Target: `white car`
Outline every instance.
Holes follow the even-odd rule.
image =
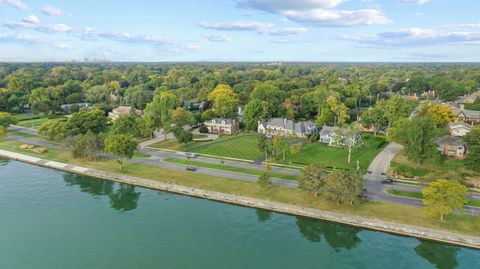
[[[187,157],[192,158],[196,158],[197,156],[197,154],[193,153],[187,153],[187,155],[186,153]]]

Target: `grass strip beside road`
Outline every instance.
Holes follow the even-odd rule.
[[[450,215],[442,222],[424,216],[422,208],[379,201],[367,201],[357,205],[338,205],[322,197],[316,197],[302,190],[275,186],[271,191],[266,192],[262,190],[259,184],[198,173],[168,169],[130,162],[125,163],[124,167],[121,171],[115,160],[101,160],[94,162],[72,158],[70,152],[53,149],[50,149],[47,153],[41,154],[26,150],[20,150],[19,147],[22,143],[0,139],[0,149],[8,150],[14,152],[75,165],[97,169],[103,171],[133,176],[163,182],[181,185],[189,187],[266,200],[341,213],[350,214],[369,218],[373,218],[402,224],[411,225],[476,236],[480,236],[480,218],[468,215]]]
[[[176,158],[167,158],[163,161],[179,164],[185,165],[194,166],[213,169],[229,171],[254,175],[260,175],[264,172],[268,172],[270,175],[272,177],[289,180],[298,180],[300,176],[289,175],[285,174],[259,170],[230,166],[222,164],[217,164],[207,163],[189,160],[180,159]]]
[[[408,191],[402,190],[396,190],[390,189],[386,191],[386,192],[391,195],[419,199],[423,200],[423,194],[419,192]],[[470,199],[468,199],[466,205],[470,206],[479,207],[480,207],[480,200]]]

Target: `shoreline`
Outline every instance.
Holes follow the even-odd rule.
[[[384,232],[397,235],[411,237],[476,249],[480,249],[480,237],[476,237],[402,224],[341,213],[337,213],[333,212],[264,200],[222,193],[194,188],[124,175],[111,173],[89,168],[67,164],[0,149],[0,157],[2,157],[44,167],[63,171],[137,186],[157,190],[163,191],[221,202],[236,205],[267,210],[280,213],[343,224],[366,229]]]

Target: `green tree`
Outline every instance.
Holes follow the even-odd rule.
[[[257,83],[254,89],[250,95],[250,100],[258,100],[262,102],[262,106],[265,105],[262,112],[266,114],[261,116],[267,118],[283,115],[282,104],[284,100],[284,95],[280,89],[276,86],[270,83]]]
[[[18,122],[18,120],[9,113],[5,112],[0,112],[0,126],[6,128],[11,125],[13,124],[17,124]]]
[[[263,192],[265,192],[270,190],[273,188],[273,184],[271,178],[270,179],[270,175],[268,172],[264,172],[259,176],[258,181],[258,183],[260,186]]]
[[[195,124],[195,119],[192,113],[193,112],[188,111],[181,107],[177,107],[173,113],[172,116],[172,120],[175,125],[176,123],[176,126],[182,126],[180,127],[186,126],[190,126]]]
[[[170,131],[172,122],[173,114],[173,110],[177,103],[177,97],[173,93],[167,92],[163,92],[154,97],[152,102],[148,103],[145,110],[145,121],[147,129],[153,130],[163,128],[164,136],[165,140],[167,139],[167,135]]]
[[[299,181],[300,188],[304,189],[314,194],[314,196],[318,196],[318,194],[322,193],[325,184],[325,180],[327,175],[324,169],[317,165],[311,164],[304,167],[303,176]]]
[[[230,86],[223,84],[219,84],[213,91],[208,94],[208,100],[213,101],[216,114],[221,117],[234,117],[235,111],[237,106],[239,102],[238,96],[233,90]]]
[[[91,111],[82,111],[74,113],[67,121],[65,127],[65,131],[67,136],[75,136],[79,134],[85,134],[90,131],[96,134],[102,132],[105,128],[108,122],[107,118],[102,110],[95,109]]]
[[[37,88],[32,91],[29,98],[29,102],[31,110],[35,113],[52,114],[50,113],[56,112],[59,108],[60,103],[59,102],[59,98],[57,89],[53,87],[46,88]]]
[[[324,184],[324,191],[326,197],[330,200],[334,201],[338,204],[346,203],[353,204],[361,200],[360,196],[364,193],[363,186],[365,180],[359,171],[355,170],[333,170],[326,178]]]
[[[105,153],[110,153],[115,156],[117,156],[117,160],[122,170],[124,159],[131,159],[137,147],[137,143],[131,135],[118,134],[120,135],[109,135],[105,140],[105,150],[104,148]]]
[[[142,135],[141,131],[139,127],[139,121],[136,121],[138,117],[134,116],[120,116],[120,117],[116,119],[113,123],[110,133],[115,134],[127,134],[131,135],[135,137],[141,137]]]
[[[433,143],[433,139],[435,136],[435,124],[431,118],[419,117],[407,120],[406,119],[398,121],[392,129],[391,139],[404,145],[404,151],[410,160],[421,163],[427,158],[431,156],[435,150],[435,147]]]
[[[243,123],[245,127],[246,130],[255,131],[257,130],[258,126],[258,121],[263,121],[267,120],[268,112],[268,102],[257,99],[254,99],[247,103],[245,107],[243,117]]]
[[[53,141],[60,141],[66,138],[67,134],[66,133],[66,121],[62,121],[50,120],[41,125],[38,130],[38,133],[46,137],[47,137],[48,140]]]
[[[103,141],[99,135],[95,134],[91,131],[89,131],[85,134],[80,134],[75,137],[74,136],[73,149],[72,153],[74,158],[85,158],[89,160],[96,160],[97,156],[97,152],[102,151]]]
[[[463,210],[463,206],[467,201],[467,188],[458,182],[444,179],[439,179],[439,180],[429,183],[429,186],[423,189],[422,192],[424,198],[425,210],[425,215],[429,217],[436,218],[440,217],[440,220],[444,220],[444,216],[451,214],[455,210]]]
[[[1,126],[0,127],[0,139],[6,136],[7,132],[7,129],[5,127]]]
[[[465,164],[470,168],[476,171],[480,171],[480,125],[478,125],[472,129],[465,137],[465,141],[468,147],[469,152],[466,158],[465,159]]]

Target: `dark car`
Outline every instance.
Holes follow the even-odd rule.
[[[367,171],[368,174],[372,174],[372,171],[368,170],[370,171]]]
[[[198,169],[195,167],[191,166],[187,166],[186,169],[188,171],[195,171]]]
[[[387,174],[383,172],[380,174],[383,175],[383,176]]]
[[[357,196],[362,200],[364,200],[368,198],[367,191],[368,190],[364,188],[362,192],[363,193],[361,193]]]
[[[382,183],[383,184],[394,185],[395,183],[393,179],[386,179],[381,181]]]

